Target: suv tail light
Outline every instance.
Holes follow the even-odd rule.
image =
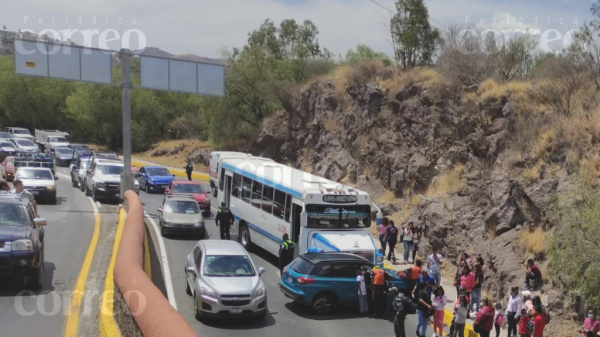
[[[315,280],[312,278],[304,277],[300,277],[296,279],[300,285],[306,285],[314,283]]]

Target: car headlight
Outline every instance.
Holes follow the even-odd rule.
[[[50,186],[50,185],[46,187],[48,191],[49,190],[54,190],[54,186]]]
[[[204,222],[196,222],[194,225],[194,227],[202,227],[204,226]]]
[[[104,183],[102,182],[95,182],[95,187],[98,188],[102,188],[104,187]]]
[[[265,287],[261,287],[257,289],[256,289],[253,294],[253,297],[257,297],[264,296],[266,292],[266,291]]]
[[[166,223],[167,226],[172,226],[172,222],[168,221]]]
[[[205,287],[201,287],[200,290],[201,295],[204,296],[215,298],[217,298],[217,295],[210,289]]]
[[[31,240],[25,239],[21,239],[23,240],[17,240],[12,242],[12,251],[29,251],[33,250],[33,244]]]

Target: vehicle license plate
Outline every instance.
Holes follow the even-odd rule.
[[[238,314],[242,313],[242,309],[240,308],[232,308],[231,310],[230,308],[230,313],[233,314]]]
[[[288,282],[293,283],[293,278],[290,276],[288,276]]]

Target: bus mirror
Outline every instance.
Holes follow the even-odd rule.
[[[307,213],[303,212],[301,214],[301,226],[306,227],[307,227]]]

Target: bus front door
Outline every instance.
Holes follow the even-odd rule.
[[[294,257],[297,257],[300,253],[300,248],[301,244],[300,242],[301,234],[300,236],[301,226],[301,220],[302,206],[301,206],[293,202],[292,207],[292,219],[291,234],[291,238],[290,236],[291,241],[295,243],[294,247],[295,247]],[[306,251],[306,246],[302,248]]]

